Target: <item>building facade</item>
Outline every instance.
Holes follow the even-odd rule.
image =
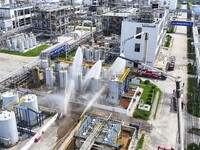
[[[158,54],[164,40],[166,32],[164,27],[166,26],[168,18],[168,11],[165,9],[160,9],[152,10],[152,8],[145,7],[140,9],[139,14],[135,14],[135,15],[130,17],[122,22],[121,41],[121,43],[120,52],[124,54],[126,58],[127,58],[141,62],[145,61],[144,60],[145,54],[146,51],[146,63],[151,66],[154,66],[157,55]],[[148,34],[148,38],[145,43],[145,36],[141,35],[136,37],[137,38],[130,38],[142,32]],[[139,67],[136,62],[134,65],[133,63],[127,61],[126,66],[131,67]]]
[[[30,27],[32,23],[33,10],[33,6],[26,6],[16,7],[12,7],[8,6],[10,7],[4,7],[0,8],[0,29],[4,31],[8,31],[16,29],[23,29],[25,27]]]
[[[175,10],[177,6],[177,0],[148,0],[148,4],[151,5],[151,3],[155,1],[160,2],[162,7],[165,7],[170,9],[171,10]]]
[[[46,6],[37,8],[34,12],[35,12],[35,16],[33,19],[33,23],[34,31],[36,32],[40,32],[44,33],[45,36],[50,36],[48,37],[60,35],[67,33],[68,31],[69,24],[73,18],[77,15],[78,15],[79,9],[75,7],[69,6],[55,6],[53,5],[48,7]]]

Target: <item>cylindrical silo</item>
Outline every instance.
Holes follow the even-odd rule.
[[[33,46],[36,46],[37,44],[36,38],[35,38],[33,34],[33,37],[30,38],[32,38]]]
[[[12,39],[12,47],[15,51],[17,48],[17,43],[16,39]]]
[[[33,43],[32,38],[28,38],[29,46],[29,48],[32,48],[33,47]]]
[[[92,78],[90,82],[90,91],[93,93],[95,93],[99,91],[101,87],[101,80],[99,79]]]
[[[66,87],[67,77],[67,70],[60,70],[59,73],[59,78],[60,88],[64,89]]]
[[[24,100],[20,105],[35,111],[38,112],[38,103],[37,96],[34,94],[27,94],[29,95],[25,95],[24,98],[23,96]],[[32,125],[33,125],[37,123],[37,114],[35,112],[29,111],[29,116],[28,116],[29,118],[27,118],[27,116],[25,112],[23,112],[23,119],[27,121],[29,120],[30,117],[30,123]]]
[[[8,49],[10,50],[11,46],[11,43],[9,39],[7,41],[6,39],[6,44]]]
[[[29,42],[27,38],[24,40],[24,45],[25,49],[29,49]]]
[[[60,61],[56,61],[55,64],[55,70],[57,71],[61,70],[61,65]]]
[[[88,72],[89,70],[89,67],[85,66],[82,67],[82,73],[84,77]]]
[[[20,52],[24,52],[25,48],[24,50],[24,42],[20,41],[19,44],[19,50]]]
[[[117,104],[119,103],[119,98],[120,92],[119,94],[120,90],[119,87],[119,83],[117,79],[112,79],[111,81],[110,79],[109,86],[109,98],[108,98],[110,102]]]
[[[102,68],[101,77],[101,78],[105,80],[106,79],[108,79],[108,70],[104,68],[103,70]]]
[[[15,115],[13,111],[1,111],[0,114],[0,143],[3,144],[8,147],[11,146],[15,145],[19,140],[17,128],[16,119]]]
[[[85,57],[86,61],[91,61],[92,59],[93,54],[92,50],[88,49],[86,49],[85,52]]]
[[[48,68],[49,64],[47,59],[42,59],[40,63],[40,67],[41,69],[45,69]]]
[[[6,110],[7,109],[18,101],[18,93],[13,91],[7,91],[2,94],[3,106]]]
[[[53,88],[54,84],[53,70],[52,68],[48,68],[45,70],[45,74],[46,84],[47,88]]]
[[[100,60],[100,56],[101,56],[100,50],[95,50],[94,53],[94,61],[96,61]]]
[[[37,67],[33,67],[32,72],[33,82],[36,87],[40,86],[40,81],[39,68]]]

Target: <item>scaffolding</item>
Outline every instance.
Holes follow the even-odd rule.
[[[30,113],[34,113],[36,116],[36,121],[37,121],[35,125],[37,125],[41,126],[43,123],[44,122],[43,117],[43,113],[40,111],[38,111],[38,112],[30,108],[18,105],[14,107],[15,109],[16,118],[17,122],[18,129],[20,133],[21,136],[22,134],[27,133],[28,135],[28,137],[33,136],[32,128],[33,124],[32,126],[30,118]],[[25,118],[24,116],[23,114],[25,114]]]
[[[33,30],[36,32],[43,32],[44,36],[50,37],[54,37],[67,33],[69,29],[68,29],[71,22],[75,16],[75,8],[71,6],[61,6],[59,7],[50,9],[38,8],[34,9],[35,15],[33,18],[33,23],[34,25]]]

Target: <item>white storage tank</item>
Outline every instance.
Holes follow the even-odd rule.
[[[83,55],[85,58],[85,53],[86,47],[84,46],[81,47]]]
[[[17,48],[17,43],[16,39],[12,39],[12,47],[15,51]]]
[[[93,51],[89,49],[86,49],[85,52],[85,57],[86,61],[91,61],[93,56]]]
[[[25,48],[24,50],[24,42],[20,41],[19,44],[19,50],[20,52],[24,52]]]
[[[84,77],[88,72],[89,70],[89,67],[85,66],[82,67],[82,73]]]
[[[36,46],[37,44],[36,38],[33,36],[34,37],[30,37],[32,38],[33,46]]]
[[[66,85],[68,75],[67,77],[67,70],[60,70],[59,73],[59,80],[60,88],[64,89]]]
[[[101,54],[100,50],[95,50],[94,53],[94,61],[96,61],[100,60]]]
[[[25,107],[28,108],[29,108],[37,112],[38,112],[38,103],[37,96],[34,94],[27,94],[29,95],[25,95],[24,98],[23,96],[24,100],[20,105]],[[33,125],[37,123],[37,117],[36,113],[32,112],[29,112],[29,116],[31,125]],[[25,112],[23,112],[23,116],[24,120],[29,119],[25,117],[27,116],[26,115]]]
[[[117,78],[114,78],[110,80],[109,83],[109,94],[108,98],[109,96],[108,100],[112,103],[118,104],[119,103],[120,87],[119,88],[120,83],[119,83]]]
[[[99,91],[103,85],[103,83],[101,79],[98,79],[92,78],[90,84],[90,91],[93,93],[95,93]]]
[[[108,79],[108,70],[104,68],[103,67],[101,74],[101,78],[105,80],[106,79]]]
[[[45,70],[45,74],[46,84],[47,88],[53,88],[54,84],[54,83],[53,69],[52,68],[48,68]]]
[[[6,110],[7,109],[18,101],[18,93],[14,91],[7,91],[2,94],[3,106]]]
[[[19,140],[17,128],[16,119],[15,115],[13,111],[1,111],[0,114],[0,143],[3,144],[8,147],[11,146],[16,145]]]
[[[10,50],[11,46],[11,44],[10,40],[6,40],[6,44],[8,49]]]
[[[32,48],[33,47],[33,43],[32,38],[28,38],[29,44],[29,48]]]
[[[60,61],[56,61],[55,64],[55,70],[57,71],[61,70],[62,66],[61,68],[61,64]]]
[[[24,45],[25,49],[29,49],[29,42],[27,38],[24,40]]]
[[[48,68],[49,64],[47,59],[42,59],[40,63],[40,67],[41,69],[45,69]]]

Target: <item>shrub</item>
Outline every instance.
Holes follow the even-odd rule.
[[[199,146],[195,143],[192,143],[187,145],[187,150],[199,150]]]
[[[144,83],[145,85],[149,85],[150,83],[150,81],[149,80],[145,80]]]
[[[150,93],[149,93],[148,97],[152,97],[154,95]]]
[[[151,89],[150,91],[151,95],[154,91],[154,89]]]
[[[154,85],[153,84],[152,89],[155,89],[157,87]]]
[[[149,105],[151,105],[151,99],[148,98],[147,103]]]

